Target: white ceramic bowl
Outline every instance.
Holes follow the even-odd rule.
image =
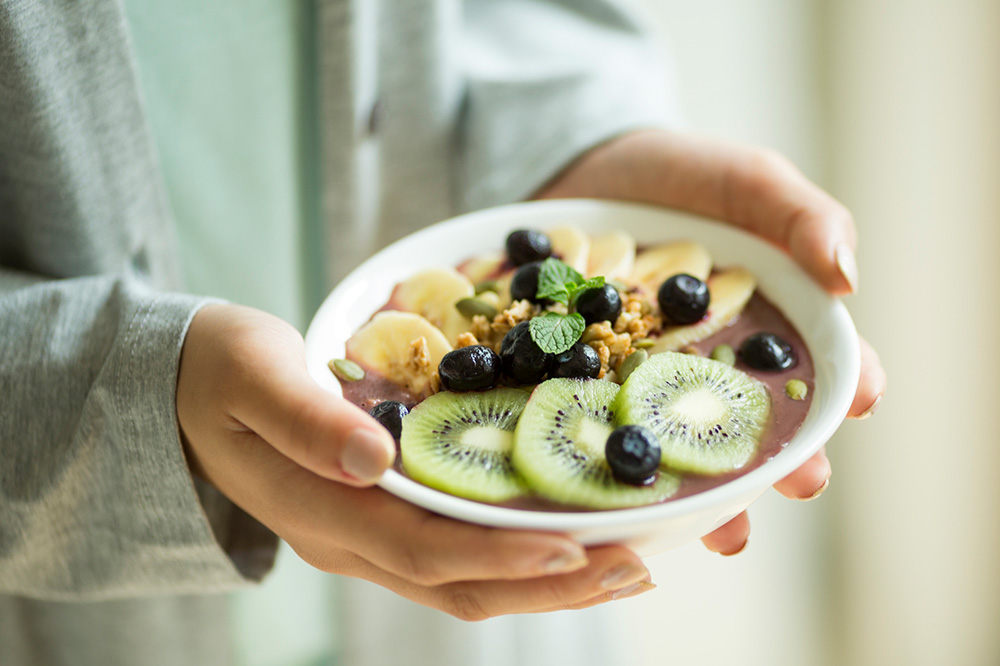
[[[654,207],[592,200],[561,200],[518,204],[475,212],[430,226],[391,245],[360,265],[328,296],[311,323],[306,336],[307,363],[312,376],[327,390],[340,396],[340,386],[327,367],[328,360],[345,356],[345,341],[386,302],[394,285],[423,268],[455,265],[475,255],[502,249],[508,232],[519,227],[542,229],[569,223],[591,233],[619,229],[632,234],[641,245],[676,239],[694,239],[706,245],[718,265],[743,265],[756,274],[760,289],[801,333],[815,363],[815,389],[811,408],[799,431],[786,448],[765,464],[730,482],[700,494],[660,504],[620,510],[589,512],[538,512],[492,506],[452,496],[417,483],[390,469],[379,485],[395,495],[445,516],[492,526],[567,532],[585,544],[624,543],[643,555],[659,552],[705,535],[743,511],[769,487],[801,465],[829,439],[845,417],[856,390],[860,369],[859,339],[844,304],[824,292],[782,251],[758,238],[723,224]]]

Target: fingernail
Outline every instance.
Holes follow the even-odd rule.
[[[819,497],[826,490],[830,483],[830,478],[828,477],[820,487],[811,495],[807,497],[797,498],[801,501],[810,501],[815,499]]]
[[[835,252],[835,260],[840,272],[847,282],[852,293],[856,293],[858,284],[858,269],[854,252],[845,242],[837,245]]]
[[[604,575],[601,581],[601,586],[606,589],[618,589],[624,584],[640,580],[649,576],[648,571],[643,567],[633,564],[622,564],[607,571]]]
[[[392,458],[385,437],[364,428],[356,428],[348,437],[345,443],[341,458],[341,466],[344,472],[360,481],[367,482],[375,482],[380,478]]]
[[[855,420],[863,420],[868,418],[875,414],[878,408],[882,398],[884,394],[879,394],[875,399],[871,405],[862,413],[855,418]]]
[[[656,588],[656,585],[648,581],[641,581],[622,588],[612,593],[611,594],[611,600],[617,600],[636,596]]]
[[[582,548],[566,547],[566,548],[551,556],[542,563],[542,571],[549,574],[572,571],[581,568],[587,564],[588,560],[585,553]]]
[[[749,539],[746,539],[737,551],[727,552],[716,551],[721,555],[725,557],[731,557],[737,555],[741,553],[746,549],[748,545]]]

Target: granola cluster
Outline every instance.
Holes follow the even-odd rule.
[[[473,317],[471,331],[472,338],[478,341],[470,344],[484,344],[499,353],[502,340],[507,333],[518,324],[542,313],[544,309],[526,300],[519,300],[514,302],[491,320],[487,319],[484,315],[477,315]],[[460,336],[460,340],[470,340]],[[457,346],[468,346],[463,343]]]
[[[431,356],[426,338],[422,336],[410,342],[408,363],[405,370],[409,377],[427,377],[427,394],[433,394],[439,391],[441,387],[440,379],[437,368],[431,364]]]

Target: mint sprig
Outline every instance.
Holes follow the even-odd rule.
[[[586,326],[583,316],[578,313],[564,315],[557,313],[551,312],[532,318],[529,323],[529,331],[534,342],[546,353],[558,354],[568,350],[580,339]]]
[[[547,299],[561,303],[567,306],[574,302],[578,294],[585,290],[605,285],[605,278],[600,276],[586,279],[577,271],[560,260],[553,258],[548,258],[542,264],[539,271],[538,286],[536,293],[536,299]]]
[[[604,277],[585,278],[577,271],[570,266],[555,258],[548,258],[540,265],[536,298],[557,302],[570,307],[581,293],[588,289],[602,287],[605,283]],[[529,325],[530,334],[537,345],[547,353],[558,354],[568,350],[581,338],[586,326],[583,316],[578,313],[564,314],[549,312],[543,315],[532,318]]]

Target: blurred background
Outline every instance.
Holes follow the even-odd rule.
[[[1000,2],[993,0],[926,1],[922,0],[642,0],[639,4],[670,46],[671,63],[690,130],[775,147],[853,211],[860,233],[860,290],[846,302],[860,330],[881,354],[890,386],[875,418],[843,426],[828,447],[834,470],[829,488],[820,500],[803,504],[787,501],[772,491],[751,508],[751,543],[741,555],[723,560],[694,544],[649,560],[658,590],[626,604],[629,615],[650,641],[644,664],[941,665],[1000,664],[999,484],[1000,446],[996,425],[1000,397],[998,349],[1000,252]]]
[[[995,294],[1000,281],[1000,4],[995,0],[700,0],[633,0],[670,47],[664,58],[691,131],[777,148],[853,211],[860,231],[860,292],[846,301],[862,334],[878,349],[889,375],[889,389],[874,419],[844,425],[828,447],[835,470],[828,491],[813,503],[796,503],[770,492],[751,508],[753,530],[748,548],[737,557],[721,558],[696,543],[649,559],[658,591],[613,605],[611,618],[641,655],[629,665],[698,664],[850,666],[1000,665],[1000,578],[998,529],[1000,440],[997,436],[1000,300]],[[234,630],[241,636],[241,663],[249,665],[307,663],[307,655],[337,652],[328,621],[342,606],[298,595],[303,586],[327,585],[331,581],[285,552],[273,577],[237,602]],[[298,661],[270,639],[277,633],[294,640],[303,653]],[[409,666],[426,663],[414,654]]]

